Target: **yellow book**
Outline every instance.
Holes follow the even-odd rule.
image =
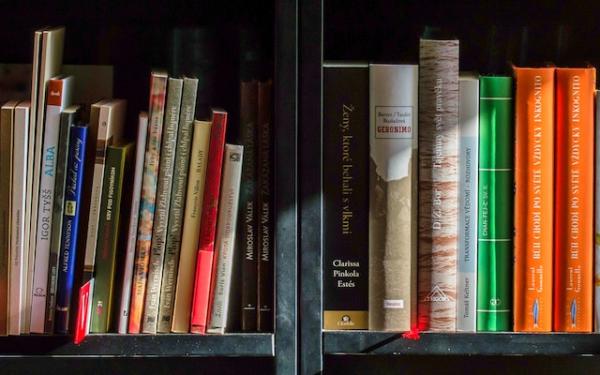
[[[189,333],[190,317],[194,283],[194,277],[200,227],[201,215],[204,192],[206,169],[211,127],[211,123],[206,121],[195,121],[190,158],[186,199],[180,255],[172,323],[172,331],[178,333]]]

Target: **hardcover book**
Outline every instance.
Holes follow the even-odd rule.
[[[190,329],[190,319],[192,306],[195,268],[198,245],[204,195],[206,176],[207,163],[212,126],[210,122],[202,121],[195,121],[190,159],[183,226],[180,256],[178,268],[171,331],[178,333],[188,333]]]
[[[15,125],[15,111],[19,101],[9,101],[3,105],[0,111],[0,336],[8,335],[9,303],[9,290],[10,228],[11,181],[12,175],[13,133]],[[22,185],[19,189],[23,189]]]
[[[208,307],[214,257],[218,207],[218,201],[220,193],[223,156],[227,119],[227,112],[217,109],[213,109],[210,142],[206,171],[204,194],[202,205],[201,221],[195,272],[193,297],[191,311],[190,332],[195,333],[206,333],[209,305]]]
[[[555,100],[556,106],[555,160],[554,263],[554,300],[553,331],[572,332],[591,332],[593,328],[593,277],[594,175],[594,92],[596,81],[595,68],[556,68]]]
[[[458,135],[458,116],[459,86],[458,82],[459,48],[459,40],[442,40],[420,39],[419,92],[419,242],[418,251],[418,312],[419,326],[420,330],[443,331],[456,331],[456,273],[458,242],[458,162],[459,158]]]
[[[52,219],[52,228],[50,244],[50,251],[48,275],[45,320],[45,326],[44,330],[49,333],[54,332],[54,324],[56,301],[56,294],[58,270],[64,203],[64,196],[66,183],[66,179],[70,133],[71,126],[75,124],[79,120],[81,109],[80,105],[66,107],[60,115],[60,126],[56,162],[56,169]]]
[[[365,183],[369,170],[369,147],[366,141],[369,136],[369,64],[351,63],[326,63],[323,68],[323,140],[324,144],[323,181],[323,231],[324,235],[323,272],[323,328],[332,330],[349,329],[368,329],[369,293],[369,234],[368,230],[369,194],[368,187]]]
[[[122,287],[120,303],[118,333],[123,334],[127,334],[133,273],[139,216],[142,180],[144,163],[144,159],[148,129],[148,116],[146,112],[142,112],[139,114],[137,139],[136,144],[135,168],[131,198],[131,208],[130,208],[126,247],[125,262],[123,268],[123,272]]]
[[[513,191],[514,123],[512,94],[513,90],[511,77],[492,76],[482,76],[480,80],[479,149],[478,237],[477,261],[477,331],[510,331],[512,327],[512,279],[513,249]]]
[[[165,247],[171,195],[177,138],[183,83],[183,79],[168,78],[168,92],[166,102],[163,136],[161,148],[160,165],[158,177],[154,220],[151,245],[150,259],[144,307],[142,333],[156,333],[158,322],[159,301],[165,253]]]
[[[417,190],[416,184],[417,172],[416,168],[419,112],[417,113],[419,68],[415,65],[390,65],[370,64],[370,164],[369,251],[369,330],[408,331],[416,325],[416,284],[417,208],[416,204]]]
[[[29,223],[29,230],[26,234],[26,245],[28,249],[27,274],[27,292],[24,311],[26,318],[24,322],[24,332],[30,333],[31,311],[34,271],[36,252],[37,225],[38,204],[41,172],[47,86],[51,78],[59,74],[61,70],[63,54],[64,35],[65,31],[64,27],[56,27],[36,31],[34,35],[34,43],[31,88],[31,102],[30,106],[29,135],[30,139],[28,152],[27,183],[27,191],[26,196],[30,197],[26,213],[26,219]]]
[[[594,268],[594,332],[600,332],[600,204],[595,204],[595,234],[594,238],[595,242],[594,257],[595,259]],[[595,158],[595,193],[596,197],[600,197],[600,150],[597,149],[600,147],[600,130],[598,130],[598,124],[600,124],[600,91],[596,89],[595,96],[596,105],[595,120],[596,127],[595,138],[596,151]]]
[[[148,272],[154,219],[155,205],[159,167],[167,85],[167,74],[163,72],[152,72],[150,87],[149,122],[149,128],[143,177],[137,240],[133,285],[130,307],[129,328],[129,333],[140,333]]]
[[[123,145],[112,145],[107,147],[102,196],[101,197],[100,215],[95,266],[95,279],[92,306],[93,311],[90,331],[96,333],[105,333],[111,330],[113,318],[113,299],[115,284],[118,254],[118,245],[119,231],[123,226],[122,222],[127,220],[121,217],[121,209],[126,180],[133,147],[133,143]]]
[[[171,332],[173,308],[175,293],[177,271],[179,260],[185,203],[185,195],[188,179],[190,153],[194,119],[198,78],[184,78],[179,121],[173,178],[165,251],[164,267],[162,276],[158,322],[158,332],[165,333]]]
[[[236,244],[241,265],[241,331],[256,331],[257,319],[257,241],[256,188],[256,137],[258,82],[254,80],[240,83],[240,142],[244,147],[244,156],[242,164],[242,178],[240,194],[240,210],[238,218],[238,233],[239,239]]]
[[[45,320],[47,289],[51,238],[52,230],[53,204],[56,172],[57,152],[59,140],[61,112],[70,104],[73,84],[73,76],[63,78],[55,78],[49,81],[48,87],[43,144],[42,168],[39,186],[39,196],[38,200],[36,250],[34,270],[31,321],[30,332],[35,333],[51,333],[45,330]]]
[[[87,125],[76,125],[71,128],[68,158],[68,162],[65,192],[65,206],[63,215],[61,249],[59,260],[55,326],[55,332],[60,333],[68,333],[69,327],[75,268],[75,261],[77,254],[77,242],[79,234],[79,223],[81,214],[82,188],[84,177],[84,170],[88,129]],[[81,315],[81,309],[90,305],[84,300],[80,300],[77,313]],[[79,336],[82,326],[78,324],[75,341]]]
[[[25,101],[18,104],[15,109],[13,127],[11,198],[9,265],[8,266],[9,283],[8,334],[13,335],[18,335],[25,332],[25,320],[29,320],[25,315],[25,303],[27,291],[26,286],[27,274],[28,250],[26,241],[29,225],[26,215],[28,198],[26,192],[28,159],[29,121],[30,101]]]
[[[457,318],[456,327],[457,331],[475,332],[476,328],[475,322],[477,274],[477,217],[478,175],[477,170],[479,151],[479,79],[471,76],[459,76],[459,203],[459,218],[457,272],[457,310],[456,314]]]
[[[232,278],[232,272],[235,254],[235,239],[242,168],[244,148],[240,145],[225,144],[224,161],[221,192],[219,205],[218,224],[215,246],[216,255],[212,273],[211,288],[209,303],[209,324],[208,333],[224,334],[228,328],[229,307],[232,296],[231,290]]]
[[[514,67],[516,89],[515,94],[515,160],[514,251],[514,332],[548,332],[552,330],[553,237],[554,197],[554,86],[555,68],[520,68]]]
[[[272,81],[258,83],[257,135],[257,211],[258,233],[257,237],[258,249],[257,310],[257,331],[268,332],[273,331],[273,302],[274,298],[273,267],[272,257],[273,253],[273,176],[272,123]]]

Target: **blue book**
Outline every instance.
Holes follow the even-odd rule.
[[[76,125],[71,128],[64,201],[64,208],[62,234],[60,250],[55,323],[55,332],[60,333],[67,333],[69,329],[69,318],[71,306],[71,298],[73,289],[79,220],[83,178],[85,153],[88,130],[87,125]]]

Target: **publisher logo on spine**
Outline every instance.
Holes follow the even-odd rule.
[[[375,137],[379,139],[411,139],[413,136],[413,123],[412,119],[413,115],[413,108],[409,106],[375,106],[375,133],[376,131]]]
[[[446,295],[440,287],[436,284],[437,285],[434,285],[431,291],[424,299],[425,302],[448,302],[452,301],[452,299]]]

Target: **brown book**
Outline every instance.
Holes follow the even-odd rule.
[[[272,190],[273,180],[272,151],[272,104],[271,100],[272,90],[272,81],[258,83],[257,142],[258,150],[257,167],[258,184],[257,188],[258,248],[258,276],[257,280],[258,290],[258,312],[257,327],[258,331],[273,331],[273,264],[272,260],[273,248],[273,215]]]

